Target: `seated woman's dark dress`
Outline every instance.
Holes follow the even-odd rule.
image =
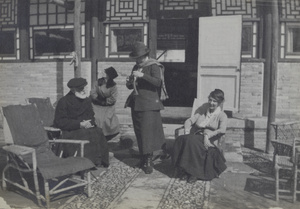
[[[194,115],[190,118],[186,120],[185,125],[185,130],[190,130],[191,126],[193,126],[191,133],[184,135],[179,136],[176,140],[174,144],[172,157],[172,161],[175,166],[180,168],[189,174],[198,178],[202,180],[210,180],[219,176],[226,168],[225,162],[226,162],[222,152],[219,149],[214,143],[218,141],[225,133],[227,124],[227,115],[218,107],[214,113],[210,114],[207,110],[204,105],[196,111]],[[209,140],[215,146],[206,149],[204,145],[204,134],[208,135]]]

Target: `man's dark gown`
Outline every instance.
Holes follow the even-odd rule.
[[[74,93],[70,91],[67,95],[60,99],[57,104],[55,113],[54,126],[62,130],[62,139],[70,139],[87,140],[91,143],[85,145],[84,156],[88,158],[93,161],[97,165],[102,164],[108,166],[109,164],[109,155],[107,142],[105,137],[101,129],[95,125],[95,120],[91,102],[90,98],[84,99],[80,99],[76,97]],[[78,150],[78,145],[73,145],[68,144],[64,146],[64,156],[74,155],[74,151]],[[87,129],[80,128],[80,123],[84,120],[90,120],[95,127]]]

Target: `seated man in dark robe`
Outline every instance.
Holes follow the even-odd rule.
[[[88,158],[93,161],[96,166],[102,166],[107,167],[109,164],[109,155],[107,141],[101,129],[102,128],[97,127],[95,123],[94,113],[91,101],[86,94],[84,89],[87,84],[86,79],[80,78],[74,78],[69,81],[67,85],[70,89],[67,95],[63,97],[58,101],[55,112],[54,127],[60,128],[62,131],[62,139],[70,139],[87,140],[91,143],[86,144],[84,150],[84,156]],[[63,148],[64,152],[63,156],[66,157],[72,155],[77,151],[79,146],[69,144],[65,144]]]

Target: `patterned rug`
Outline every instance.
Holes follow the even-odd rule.
[[[102,173],[97,177],[93,179],[92,185],[91,187],[92,191],[92,195],[88,198],[86,194],[80,194],[75,196],[70,199],[62,206],[58,209],[89,209],[96,208],[103,209],[108,208],[112,201],[123,192],[124,192],[133,180],[137,177],[141,170],[136,168],[133,168],[116,159],[113,159],[109,167],[106,172]]]
[[[192,184],[187,183],[179,180],[179,179],[172,178],[170,181],[169,186],[164,195],[158,207],[160,209],[203,209],[208,207],[209,194],[210,186],[210,181],[197,181],[196,183]]]
[[[141,169],[133,168],[115,158],[111,162],[110,167],[96,178],[93,178],[92,189],[92,195],[89,199],[85,193],[77,195],[68,200],[63,206],[59,207],[59,209],[89,209],[94,208],[105,209],[113,207],[114,204],[118,204],[118,198],[120,198],[137,178],[142,178],[138,175],[143,171]],[[198,181],[194,184],[190,184],[168,176],[164,170],[167,169],[170,171],[170,162],[165,162],[159,164],[164,169],[160,169],[158,164],[156,165],[157,171],[162,173],[167,179],[165,186],[160,185],[166,188],[164,194],[159,202],[157,208],[160,209],[198,209],[207,208],[208,200],[209,198],[210,182],[202,181]],[[155,174],[151,176],[155,178]]]

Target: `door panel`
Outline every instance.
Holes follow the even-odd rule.
[[[198,63],[197,98],[202,102],[206,102],[209,93],[216,88],[222,89],[225,94],[225,98],[224,109],[236,112],[238,111],[239,98],[240,76],[241,43],[241,38],[242,20],[241,16],[220,16],[216,17],[204,17],[199,19],[199,56]]]

